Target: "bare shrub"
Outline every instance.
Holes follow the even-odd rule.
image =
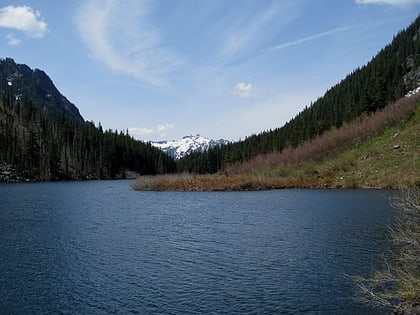
[[[390,228],[390,232],[392,240],[392,246],[384,259],[383,269],[375,272],[371,278],[367,279],[360,277],[356,278],[356,283],[359,289],[357,299],[376,307],[388,308],[398,314],[420,314],[420,188],[414,188],[403,192],[401,197],[391,200],[391,204],[400,210],[399,216],[395,224]]]
[[[280,152],[274,152],[258,156],[248,161],[227,166],[224,172],[229,175],[240,174],[252,172],[258,169],[270,168],[279,165],[290,165],[310,161],[319,161],[335,154],[346,148],[357,145],[374,135],[378,134],[390,126],[398,124],[411,114],[415,106],[420,100],[420,92],[410,97],[404,97],[380,110],[370,115],[363,116],[348,124],[343,125],[339,130],[334,128],[318,137],[308,141],[295,148],[286,148]]]
[[[150,191],[176,190],[185,190],[189,186],[193,179],[193,176],[189,174],[168,174],[166,175],[144,176],[138,177],[136,181],[132,186],[133,190]]]

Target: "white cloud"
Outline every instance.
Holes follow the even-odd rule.
[[[175,128],[176,127],[172,124],[164,123],[166,124],[159,124],[155,126],[147,128],[148,127],[136,127],[128,128],[128,131],[130,135],[138,139],[143,139],[145,135],[146,136],[155,135],[160,135],[158,136],[163,137],[167,134],[164,133],[168,130]]]
[[[344,27],[333,29],[332,30],[320,33],[310,36],[293,41],[292,41],[275,46],[270,48],[269,50],[278,50],[286,48],[304,43],[313,40],[340,32],[342,32],[350,29],[354,27],[352,26],[346,26],[348,27]]]
[[[356,3],[361,4],[385,4],[399,6],[404,7],[408,7],[416,4],[420,4],[420,0],[356,0]]]
[[[11,33],[10,33],[6,35],[7,43],[8,45],[13,46],[17,46],[21,44],[21,40],[17,38]]]
[[[253,83],[241,82],[234,87],[233,94],[238,96],[246,98],[252,96],[253,94]]]
[[[28,35],[32,37],[39,38],[43,37],[47,31],[47,24],[43,21],[40,13],[27,6],[19,6],[17,7],[10,5],[0,9],[0,27],[6,28],[10,28],[22,31]]]
[[[85,3],[76,19],[76,23],[80,33],[88,48],[92,57],[100,61],[113,70],[157,86],[167,86],[169,83],[167,78],[168,74],[177,69],[182,64],[179,58],[167,50],[163,45],[162,36],[156,27],[149,22],[149,16],[153,8],[150,1],[144,0],[90,0]]]
[[[161,132],[163,132],[167,130],[172,129],[175,127],[173,124],[163,124],[161,125],[157,125],[156,127],[156,131],[160,133]]]

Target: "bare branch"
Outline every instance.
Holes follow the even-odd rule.
[[[383,269],[374,273],[372,277],[368,279],[358,277],[354,279],[359,291],[355,299],[373,306],[390,308],[400,314],[414,314],[420,311],[420,307],[419,303],[420,297],[420,188],[414,188],[402,192],[400,197],[391,199],[391,205],[399,210],[399,216],[393,226],[389,229],[393,244],[390,250],[387,254],[390,260],[384,259]]]

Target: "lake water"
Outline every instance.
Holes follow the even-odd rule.
[[[387,228],[396,214],[385,197],[393,191],[341,190],[282,190],[258,192],[190,193],[162,192],[134,192],[129,186],[131,181],[112,181],[0,184],[0,314],[290,314],[382,314],[354,302],[355,286],[347,276],[368,275],[380,262],[380,255],[387,247]]]

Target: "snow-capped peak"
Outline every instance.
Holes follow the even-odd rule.
[[[192,152],[203,152],[207,150],[216,146],[220,146],[229,143],[229,141],[221,139],[215,140],[203,137],[197,134],[198,135],[194,135],[184,136],[182,139],[178,140],[151,142],[152,145],[159,148],[168,154],[176,159],[179,159],[187,155]]]

